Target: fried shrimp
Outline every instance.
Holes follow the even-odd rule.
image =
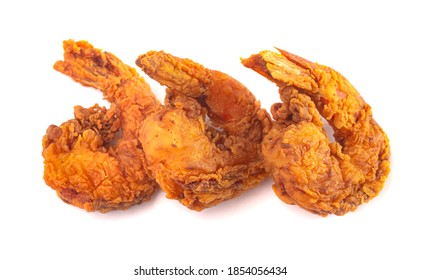
[[[193,210],[199,211],[235,197],[258,184],[267,176],[261,152],[261,143],[265,130],[269,129],[271,122],[269,115],[245,86],[226,74],[206,68],[188,59],[182,59],[163,52],[152,52],[139,56],[136,63],[144,72],[167,88],[167,92],[164,109],[148,117],[141,126],[139,139],[145,152],[148,165],[157,181],[166,194],[168,198],[179,200],[182,204]]]
[[[59,126],[51,125],[42,139],[44,163],[44,180],[57,194],[63,201],[89,211],[95,211],[106,212],[111,210],[126,209],[133,205],[149,200],[151,196],[158,187],[145,166],[145,156],[138,139],[138,130],[145,118],[149,115],[161,109],[161,105],[152,93],[150,87],[137,73],[134,69],[126,65],[111,53],[100,51],[85,41],[76,42],[72,40],[64,41],[64,61],[56,61],[54,69],[69,76],[83,85],[92,87],[102,91],[105,99],[111,103],[110,109],[102,108],[96,105],[88,109],[76,106],[74,112],[74,119],[65,122]]]
[[[340,74],[331,68],[313,63],[283,50],[278,52],[263,51],[242,61],[245,66],[254,70],[278,85],[282,104],[274,104],[271,109],[275,122],[263,141],[263,153],[268,170],[272,173],[274,181],[273,189],[279,198],[289,204],[296,204],[309,211],[324,216],[331,213],[341,215],[354,210],[361,204],[367,202],[378,194],[382,189],[390,169],[390,149],[388,137],[372,116],[372,109],[363,99],[354,87]],[[320,116],[326,119],[333,129],[336,142],[330,143]]]

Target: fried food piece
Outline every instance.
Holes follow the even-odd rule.
[[[162,106],[152,93],[150,87],[137,73],[135,69],[126,65],[111,53],[100,51],[85,41],[76,42],[72,40],[64,41],[64,61],[56,61],[54,69],[69,76],[83,85],[92,87],[102,91],[105,99],[112,103],[110,109],[102,108],[96,105],[88,109],[76,106],[74,113],[75,118],[64,123],[59,126],[51,125],[43,138],[44,176],[45,182],[56,191],[59,197],[65,202],[89,211],[95,211],[106,212],[111,210],[126,209],[133,205],[149,200],[154,191],[158,189],[157,183],[150,175],[145,165],[145,156],[138,139],[138,129],[147,116],[159,110]]]
[[[165,191],[168,198],[178,200],[184,205],[193,210],[199,211],[235,197],[258,184],[267,176],[261,152],[261,143],[265,130],[268,130],[271,122],[269,115],[245,86],[226,74],[206,68],[188,59],[182,59],[163,52],[152,52],[139,56],[136,63],[145,73],[167,87],[166,105],[164,109],[148,117],[140,128],[140,140],[146,155],[147,162],[161,188]]]
[[[254,70],[278,85],[282,104],[273,104],[271,111],[276,123],[263,140],[263,153],[267,166],[274,178],[273,189],[279,198],[288,204],[296,204],[309,211],[324,216],[331,213],[341,215],[354,210],[361,204],[367,202],[380,192],[390,171],[390,149],[388,137],[372,116],[371,108],[363,99],[354,87],[340,74],[331,68],[313,63],[283,50],[278,52],[263,51],[242,61],[245,66]],[[326,133],[320,115],[325,118],[333,129],[336,142],[330,143]]]

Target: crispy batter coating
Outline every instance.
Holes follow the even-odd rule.
[[[258,184],[267,176],[261,152],[261,142],[265,131],[269,128],[271,120],[267,112],[260,108],[260,104],[246,87],[231,77],[221,72],[208,69],[188,59],[182,59],[163,52],[150,52],[137,58],[136,64],[149,76],[168,88],[164,109],[148,117],[140,128],[140,138],[148,164],[161,188],[165,191],[168,198],[179,200],[182,204],[193,210],[199,211],[235,197]]]
[[[159,110],[162,106],[152,93],[148,84],[137,73],[134,68],[127,66],[111,53],[100,51],[85,41],[76,42],[72,40],[64,41],[64,61],[57,61],[53,68],[67,75],[83,85],[93,87],[102,91],[105,99],[111,102],[110,109],[102,108],[96,105],[88,109],[76,106],[74,113],[74,119],[68,121],[59,126],[51,125],[43,138],[44,176],[45,182],[56,191],[58,195],[63,201],[86,210],[105,212],[118,209],[126,209],[133,205],[149,200],[158,186],[145,167],[145,156],[138,139],[138,129],[147,116]]]
[[[367,202],[378,194],[382,189],[390,169],[390,149],[388,137],[372,116],[371,108],[363,99],[353,86],[340,74],[331,68],[313,63],[283,50],[278,52],[264,51],[243,60],[243,64],[261,74],[278,85],[282,104],[273,104],[271,111],[276,123],[265,137],[263,143],[263,153],[267,166],[274,178],[273,189],[280,199],[289,204],[296,204],[309,211],[324,216],[331,213],[341,215],[354,210],[361,204]],[[336,141],[331,144],[323,127],[321,117],[325,118],[333,129]]]

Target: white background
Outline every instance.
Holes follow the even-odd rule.
[[[99,1],[3,1],[0,5],[0,86],[1,98],[0,121],[1,177],[0,216],[0,279],[161,279],[165,278],[134,276],[134,269],[140,267],[171,267],[217,268],[226,272],[229,266],[286,266],[288,275],[278,277],[250,277],[250,279],[385,279],[420,279],[420,158],[419,124],[421,94],[420,17],[417,1],[349,1],[345,4],[335,1],[174,1]],[[349,79],[372,107],[375,118],[389,135],[392,149],[392,170],[383,191],[371,202],[342,217],[332,216],[323,218],[281,202],[273,193],[270,179],[240,197],[199,213],[188,210],[176,201],[166,199],[162,192],[157,193],[150,202],[122,211],[105,214],[87,212],[63,203],[43,181],[43,164],[41,140],[48,125],[61,123],[73,117],[73,105],[91,106],[97,102],[105,105],[100,92],[83,87],[51,68],[54,62],[62,58],[62,41],[71,38],[77,40],[86,39],[96,47],[112,52],[134,68],[137,56],[149,50],[164,50],[180,57],[188,57],[208,67],[228,73],[246,85],[267,109],[278,100],[276,87],[262,77],[241,65],[240,58],[276,46],[336,69]],[[165,89],[150,81],[153,91],[162,99]],[[223,276],[188,279],[228,279]],[[164,279],[187,279],[173,276]]]

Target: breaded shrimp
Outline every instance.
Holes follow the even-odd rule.
[[[138,139],[138,130],[145,118],[162,107],[151,91],[149,85],[139,76],[135,70],[122,62],[111,53],[100,51],[85,41],[76,42],[72,40],[64,41],[64,61],[56,61],[54,69],[67,75],[83,85],[93,87],[102,91],[105,99],[112,103],[110,109],[102,108],[96,105],[88,110],[76,105],[74,114],[75,118],[66,122],[59,126],[51,125],[43,138],[44,176],[45,182],[56,191],[58,195],[63,201],[86,210],[105,212],[118,209],[126,209],[133,205],[149,200],[154,191],[158,189],[158,185],[150,175],[145,165],[145,156]]]
[[[261,152],[261,143],[265,130],[269,129],[271,121],[267,112],[260,108],[260,104],[246,87],[226,74],[206,68],[188,59],[182,59],[163,52],[152,51],[138,57],[136,63],[145,73],[167,87],[166,105],[164,109],[148,117],[141,126],[139,139],[145,152],[148,165],[157,181],[166,194],[168,198],[179,200],[182,204],[193,210],[199,211],[235,197],[258,184],[267,176]]]
[[[276,123],[265,137],[263,143],[263,153],[268,170],[272,173],[274,180],[273,189],[280,199],[289,204],[296,204],[307,210],[324,216],[331,213],[341,215],[354,210],[361,204],[367,202],[378,194],[382,189],[390,169],[390,149],[388,137],[372,116],[371,108],[363,99],[354,87],[340,74],[331,68],[313,63],[283,50],[278,52],[263,51],[242,61],[245,66],[254,70],[278,85],[283,104],[273,104],[271,111]],[[320,115],[325,118],[333,129],[336,142],[330,143],[323,126]]]

